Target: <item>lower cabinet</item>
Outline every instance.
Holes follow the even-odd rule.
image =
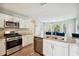
[[[43,39],[43,54],[46,56],[68,56],[68,44],[67,44],[60,42],[53,41],[49,40]],[[63,45],[62,46],[62,44],[63,44]]]
[[[79,44],[70,44],[70,56],[79,56]]]
[[[43,39],[43,55],[48,56],[52,56],[53,55],[53,51],[51,42],[47,40]]]
[[[68,44],[66,47],[65,45],[63,46],[60,44],[56,43],[55,45],[54,43],[53,50],[53,56],[68,56]]]
[[[0,56],[5,55],[6,52],[6,48],[5,39],[0,39]]]
[[[22,38],[22,47],[26,46],[32,43],[33,43],[33,35],[23,35]]]

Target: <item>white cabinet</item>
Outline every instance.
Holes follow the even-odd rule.
[[[24,19],[20,19],[20,28],[26,28],[26,21]]]
[[[19,17],[14,17],[12,18],[14,22],[20,22]]]
[[[6,15],[5,13],[5,21],[13,21],[13,16],[9,15]]]
[[[20,20],[19,21],[20,18],[15,16],[7,15],[5,14],[4,18],[6,22],[7,21],[19,22]]]
[[[26,46],[27,44],[27,36],[25,35],[23,36],[22,37],[22,47]]]
[[[52,56],[53,55],[52,53],[53,49],[52,51],[52,45],[50,41],[45,39],[43,39],[43,54],[46,56]]]
[[[0,28],[4,28],[4,17],[5,15],[0,13]]]
[[[4,19],[1,19],[0,17],[0,28],[4,28]]]
[[[70,56],[79,56],[79,44],[70,44]]]
[[[27,44],[29,44],[33,43],[33,35],[27,35],[27,42],[28,40]]]
[[[22,47],[26,46],[32,43],[33,43],[33,35],[25,35],[23,36],[22,37]]]
[[[33,26],[30,20],[28,19],[20,19],[20,28],[32,28]]]
[[[26,19],[26,25],[25,23],[26,27],[27,28],[32,28],[33,26],[32,22],[28,19],[27,21]]]
[[[68,56],[68,43],[64,43],[56,41],[51,40],[53,41],[49,40],[43,39],[43,54],[46,56]]]
[[[0,56],[3,55],[5,55],[6,51],[5,45],[6,47],[5,40],[6,39],[0,39]]]
[[[55,42],[53,48],[53,56],[68,56],[68,44],[66,43],[67,44],[60,42]],[[62,43],[62,44],[61,45],[61,43]]]

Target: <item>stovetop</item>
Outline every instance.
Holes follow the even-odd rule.
[[[17,33],[13,33],[15,34],[5,34],[3,35],[7,38],[19,36],[23,36]]]

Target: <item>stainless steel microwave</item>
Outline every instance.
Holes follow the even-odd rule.
[[[5,26],[4,24],[5,28],[19,28],[19,22],[7,21],[5,21]]]

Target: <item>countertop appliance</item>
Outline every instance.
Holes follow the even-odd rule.
[[[22,49],[22,36],[20,34],[12,32],[5,34],[4,35],[6,39],[6,55],[9,55],[17,51]]]
[[[39,37],[36,37],[35,35],[34,40],[34,51],[42,55],[43,55],[43,38]]]
[[[19,28],[19,22],[7,21],[5,21],[5,26],[4,24],[5,28]]]

